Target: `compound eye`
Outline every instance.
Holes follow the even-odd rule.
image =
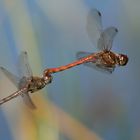
[[[121,66],[125,66],[126,65],[128,61],[128,57],[125,55],[121,54],[119,57],[119,65]]]
[[[50,75],[48,76],[44,76],[44,80],[46,84],[48,84],[52,82],[52,76]]]

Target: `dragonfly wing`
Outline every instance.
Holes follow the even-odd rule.
[[[84,65],[88,67],[93,68],[96,70],[106,73],[111,74],[114,70],[116,68],[112,67],[113,68],[106,67],[102,65],[98,64],[98,60],[97,60],[93,62],[84,63]],[[86,52],[78,52],[76,55],[77,59],[80,59],[85,57],[89,55],[92,55],[92,53]]]
[[[102,32],[100,37],[98,41],[98,46],[97,44],[98,48],[98,49],[103,50],[110,50],[112,47],[113,40],[116,35],[118,31],[118,29],[114,27],[110,27],[106,29]]]
[[[112,67],[113,68],[103,66],[101,65],[90,62],[85,64],[85,65],[89,67],[94,68],[96,70],[100,71],[104,73],[111,74],[114,70],[116,68]]]
[[[30,108],[32,109],[36,109],[36,107],[31,98],[29,94],[30,93],[25,92],[27,93],[25,93],[21,95],[25,104]]]
[[[102,25],[101,14],[98,10],[94,9],[91,9],[88,14],[87,19],[87,31],[89,38],[93,44],[97,47],[97,42],[100,37],[100,35],[102,31]]]
[[[29,66],[28,56],[27,52],[21,52],[20,56],[19,57],[19,70],[21,77],[25,77],[24,76],[29,78],[30,77],[32,76],[32,71],[30,65]],[[29,93],[26,92],[25,94],[22,94],[23,100],[27,106],[31,108],[31,109],[35,109],[36,107],[31,98],[29,94]],[[25,79],[25,83],[23,83],[23,85],[26,84],[27,81]]]
[[[32,71],[29,64],[28,60],[28,56],[27,52],[21,52],[20,56],[19,57],[19,70],[21,77],[25,76],[26,77],[31,77],[32,75]]]
[[[3,67],[0,67],[0,69],[12,83],[18,88],[19,83],[20,79],[20,78],[16,76],[7,70]]]
[[[103,66],[95,63],[90,62],[88,63],[83,64],[88,67],[93,68],[98,71],[100,71],[104,73],[111,74],[114,70],[115,68],[114,67],[112,68]]]
[[[93,54],[92,53],[80,51],[81,52],[77,52],[76,54],[76,58],[79,59],[86,57],[89,55]]]

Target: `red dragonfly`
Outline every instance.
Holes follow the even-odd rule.
[[[101,14],[98,10],[94,9],[93,9],[89,11],[87,18],[87,30],[89,37],[92,42],[99,50],[100,51],[96,53],[78,52],[77,55],[78,60],[74,62],[67,65],[55,68],[46,69],[44,72],[44,75],[46,75],[54,73],[68,69],[77,65],[83,64],[84,63],[85,65],[111,73],[113,72],[116,66],[124,66],[127,64],[128,60],[128,59],[127,55],[122,54],[118,54],[111,51],[113,40],[118,31],[118,29],[114,27],[109,27],[105,29],[102,28]]]
[[[96,53],[78,52],[77,55],[78,59],[86,57],[84,56],[90,57],[92,56],[97,59],[94,61],[92,61],[89,63],[84,64],[90,67],[93,67],[97,69],[111,73],[113,72],[116,66],[124,66],[127,64],[128,60],[128,59],[127,55],[122,54],[118,54],[111,51],[112,46],[114,37],[115,37],[118,31],[119,30],[115,27],[109,27],[105,29],[103,29],[102,24],[102,18],[101,14],[98,10],[94,9],[93,9],[88,13],[87,22],[87,29],[88,35],[90,39],[94,46],[96,46],[99,50],[100,51]]]
[[[52,78],[49,74],[49,76],[44,76],[40,77],[34,76],[32,75],[32,71],[28,62],[28,57],[27,52],[22,52],[19,57],[20,62],[19,65],[19,71],[20,75],[18,76],[16,76],[4,68],[2,67],[0,67],[0,69],[9,79],[17,88],[18,90],[12,94],[7,97],[0,100],[0,105],[7,102],[8,101],[20,95],[22,96],[23,100],[31,109],[35,109],[36,107],[31,98],[29,94],[39,90],[45,87],[45,85],[49,84],[51,82]]]
[[[87,29],[88,35],[91,41],[99,50],[100,51],[96,53],[78,52],[77,54],[77,58],[80,59],[86,57],[84,56],[89,57],[93,56],[97,59],[95,61],[88,63],[84,64],[90,67],[93,67],[100,70],[111,73],[113,72],[116,66],[124,66],[127,64],[128,60],[128,59],[127,55],[122,54],[118,54],[111,51],[112,46],[114,37],[115,37],[118,31],[118,29],[114,27],[109,27],[105,29],[102,28],[102,18],[101,14],[98,10],[94,9],[93,9],[89,11],[87,18]]]

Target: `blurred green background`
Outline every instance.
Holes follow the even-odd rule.
[[[53,77],[53,82],[44,89],[36,93],[32,97],[38,108],[33,112],[24,105],[20,97],[11,101],[0,107],[0,139],[3,140],[86,140],[140,140],[140,126],[139,122],[140,116],[140,73],[140,17],[139,10],[140,1],[136,0],[107,0],[105,1],[99,0],[42,0],[38,1],[18,0],[0,0],[0,65],[6,68],[15,74],[18,74],[18,68],[17,66],[18,56],[21,51],[27,51],[29,56],[29,61],[34,74],[40,76],[45,68],[55,67],[67,64],[74,61],[76,52],[81,51],[96,52],[96,48],[91,43],[87,35],[86,26],[86,20],[88,11],[92,8],[98,9],[102,13],[103,27],[113,26],[117,27],[119,31],[114,41],[112,50],[115,52],[127,54],[129,58],[129,63],[124,67],[116,68],[115,72],[111,75],[108,75],[82,65],[66,71],[54,74]],[[0,71],[0,98],[4,97],[14,92],[16,89],[8,79]]]

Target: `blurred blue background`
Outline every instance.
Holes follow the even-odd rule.
[[[87,13],[92,8],[96,8],[102,13],[103,27],[113,26],[117,27],[119,31],[114,41],[112,50],[115,52],[127,54],[129,58],[129,63],[124,67],[116,68],[115,72],[111,75],[108,75],[82,65],[63,72],[57,73],[53,75],[53,82],[41,91],[33,95],[33,99],[39,108],[35,111],[32,111],[26,108],[20,98],[16,99],[0,107],[0,139],[5,140],[20,140],[24,139],[29,140],[86,140],[84,139],[93,140],[140,140],[140,126],[139,122],[140,116],[140,73],[140,45],[140,8],[139,10],[140,1],[134,0],[116,0],[118,1],[108,0],[104,1],[100,0],[44,0],[37,1],[19,0],[2,0],[0,3],[0,65],[6,68],[15,74],[18,74],[17,62],[19,53],[26,50],[29,56],[29,61],[34,74],[40,76],[45,68],[57,67],[74,61],[76,52],[81,51],[96,52],[96,48],[91,43],[87,35],[86,26]],[[0,75],[0,98],[4,97],[9,94],[15,91],[16,89],[1,72]]]

